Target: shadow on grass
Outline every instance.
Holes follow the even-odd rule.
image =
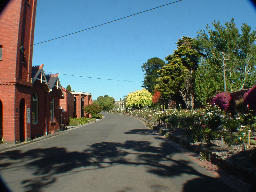
[[[140,141],[128,140],[124,142],[102,142],[93,144],[81,152],[75,151],[71,152],[62,147],[40,148],[27,151],[16,150],[7,152],[1,154],[0,159],[3,163],[9,161],[13,163],[0,164],[0,169],[12,169],[16,166],[17,162],[23,162],[25,167],[33,172],[34,178],[23,180],[21,184],[23,185],[25,191],[30,191],[37,192],[45,190],[46,187],[56,182],[59,176],[73,174],[82,171],[101,169],[106,169],[110,167],[118,165],[135,166],[142,166],[147,168],[147,172],[160,177],[164,177],[168,178],[186,175],[192,176],[197,179],[193,179],[184,184],[183,190],[184,192],[201,191],[202,187],[206,187],[206,191],[223,191],[227,192],[232,190],[221,182],[220,180],[209,177],[195,170],[190,164],[192,162],[185,160],[175,160],[172,156],[181,152],[170,144],[164,140],[159,141],[161,145],[157,146],[148,141]],[[151,134],[143,129],[141,131],[135,129],[126,134]],[[152,191],[161,191],[168,186],[158,185],[156,186],[151,186]],[[131,160],[127,156],[134,155],[135,159]],[[208,190],[209,186],[212,190]]]

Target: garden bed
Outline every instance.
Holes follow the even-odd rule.
[[[211,145],[203,142],[193,142],[192,139],[186,136],[186,131],[183,129],[174,129],[170,130],[166,129],[166,126],[163,125],[159,126],[155,126],[154,128],[159,131],[159,134],[164,135],[169,139],[184,146],[184,147],[193,151],[199,154],[201,158],[212,162],[230,173],[240,177],[245,181],[249,183],[254,183],[256,180],[256,147],[252,145],[244,149],[244,146],[242,144],[238,145],[233,145],[229,146],[224,142],[220,140],[215,140],[211,141]]]
[[[203,141],[195,141],[195,138],[188,133],[188,129],[184,128],[185,126],[175,125],[178,127],[171,126],[170,121],[164,121],[160,120],[162,116],[157,111],[143,110],[137,110],[126,113],[137,118],[145,122],[146,126],[156,131],[161,135],[165,135],[169,139],[170,139],[199,154],[202,159],[208,160],[217,165],[224,170],[241,178],[246,182],[255,184],[254,183],[256,180],[256,145],[251,145],[246,147],[242,144],[226,144],[224,140],[218,139],[211,139],[210,144]],[[255,132],[251,134],[255,136]],[[169,114],[166,116],[170,118]]]

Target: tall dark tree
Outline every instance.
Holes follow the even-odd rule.
[[[170,99],[176,101],[176,105],[177,104],[184,108],[194,108],[194,99],[195,71],[197,70],[200,57],[200,52],[199,54],[197,42],[193,39],[189,37],[183,37],[177,41],[177,48],[172,55],[167,56],[166,59],[169,62],[158,72],[159,76],[157,80],[157,84],[156,89],[161,92],[161,97],[165,102]]]
[[[162,59],[155,57],[154,58],[148,59],[147,62],[142,65],[142,71],[145,72],[144,76],[143,87],[146,88],[152,95],[154,92],[154,88],[156,84],[156,80],[159,76],[157,72],[159,70],[165,65],[165,63]]]
[[[72,89],[70,85],[67,85],[66,90],[70,92],[72,91]]]

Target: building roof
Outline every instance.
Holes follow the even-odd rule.
[[[47,79],[43,69],[44,65],[44,64],[39,65],[41,66],[33,66],[32,69],[32,83],[33,83],[37,80],[41,80],[39,81],[43,82],[47,83]]]
[[[60,88],[61,88],[60,82],[58,76],[60,74],[56,73],[58,74],[45,74],[44,69],[43,71],[44,64],[43,64],[39,66],[33,66],[32,69],[32,82],[33,84],[36,80],[40,80],[41,82],[42,84],[42,82],[46,83],[49,89],[52,90],[56,85],[57,89]]]
[[[56,73],[58,74],[51,74],[46,76],[48,81],[48,85],[50,89],[52,89],[56,86],[61,88],[61,87],[58,76],[60,74]]]
[[[91,95],[91,93],[85,92],[70,92],[74,95]]]

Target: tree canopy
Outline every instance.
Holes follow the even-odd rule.
[[[161,69],[165,64],[165,62],[161,59],[157,57],[153,57],[155,58],[148,59],[147,62],[142,65],[142,71],[146,73],[144,75],[143,87],[147,89],[151,94],[153,94],[155,90],[154,89],[156,82],[157,77],[158,79],[158,75],[157,71]]]
[[[114,98],[107,95],[103,96],[99,96],[97,99],[97,103],[99,104],[103,111],[109,111],[113,109],[114,108],[115,100]]]
[[[255,84],[256,76],[256,35],[256,31],[251,29],[251,27],[246,24],[242,25],[240,31],[232,18],[231,21],[227,22],[223,25],[219,22],[213,22],[212,27],[207,26],[205,30],[200,31],[196,39],[200,48],[200,52],[203,56],[196,74],[196,92],[198,101],[205,104],[206,100],[218,92],[227,91],[232,92],[251,87]]]
[[[197,44],[195,40],[191,38],[187,37],[183,37],[177,41],[177,50],[175,50],[173,54],[166,57],[168,63],[161,68],[158,72],[159,78],[158,76],[156,87],[155,85],[155,89],[161,92],[161,97],[163,101],[168,102],[170,99],[176,101],[177,104],[181,104],[185,108],[189,107],[192,108],[194,107],[194,92],[195,76],[194,74],[197,69],[200,56]]]

